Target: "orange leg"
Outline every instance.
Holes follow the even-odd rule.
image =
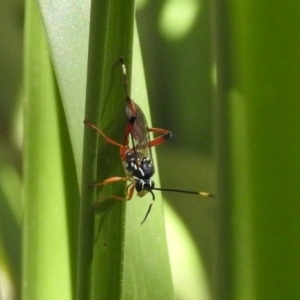
[[[172,135],[173,134],[169,131],[164,129],[156,128],[148,128],[148,132],[158,133],[162,133],[163,134],[159,136],[148,142],[148,147],[152,147],[157,146],[161,144],[171,137]]]
[[[120,155],[122,160],[124,160],[124,158],[125,154],[128,149],[128,143],[129,145],[128,138],[129,137],[125,137],[123,145],[113,140],[107,136],[97,127],[93,124],[88,121],[84,120],[84,123],[88,126],[95,130],[96,131],[102,136],[103,136],[105,140],[109,143],[119,147],[120,149]]]
[[[113,176],[115,177],[111,177],[106,179],[102,182],[89,185],[92,187],[95,187],[105,185],[109,183],[112,183],[122,181],[128,181],[128,179],[129,178],[125,177]]]
[[[113,140],[107,136],[97,127],[93,124],[88,121],[84,120],[84,123],[88,126],[92,128],[96,131],[101,135],[103,136],[105,140],[109,143],[117,146],[121,148],[125,146],[126,145],[123,145]]]
[[[105,199],[112,199],[122,201],[127,201],[131,200],[134,192],[135,187],[133,183],[131,182],[126,188],[126,198],[117,196],[116,195],[110,196],[105,196],[101,197],[97,200],[95,204],[99,203]],[[112,183],[121,181],[125,181],[129,180],[125,177],[112,177],[103,181],[103,182],[92,185],[94,187],[98,186],[105,185],[108,183]]]
[[[134,186],[132,185],[129,190],[128,192],[127,190],[127,195],[126,199],[125,197],[120,197],[115,195],[111,196],[104,196],[99,198],[95,203],[95,205],[96,205],[102,202],[103,200],[108,199],[113,199],[119,201],[130,201],[132,198],[134,190]]]

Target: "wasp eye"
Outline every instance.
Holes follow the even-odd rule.
[[[137,179],[136,182],[135,187],[137,192],[141,192],[144,188],[144,181],[139,179]]]

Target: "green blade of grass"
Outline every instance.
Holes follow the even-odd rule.
[[[84,110],[86,87],[86,78],[87,62],[90,7],[90,1],[86,0],[72,1],[58,1],[60,0],[48,1],[38,0],[47,34],[50,52],[63,104],[72,145],[78,179],[80,182],[82,162],[83,128],[82,123],[84,116]]]
[[[21,200],[21,182],[18,174],[16,170],[12,165],[7,155],[7,151],[2,150],[5,147],[0,147],[1,156],[0,161],[1,168],[0,169],[0,263],[2,272],[11,280],[14,288],[14,296],[19,299],[21,276]]]
[[[124,227],[124,214],[125,202],[109,201],[103,205],[98,205],[96,209],[92,206],[96,199],[96,190],[88,187],[92,182],[101,181],[113,175],[120,176],[124,175],[119,155],[119,149],[111,144],[106,143],[101,136],[100,140],[96,132],[88,127],[85,131],[83,167],[83,183],[80,228],[79,265],[78,272],[77,299],[89,298],[94,299],[120,299],[122,292],[123,257]],[[92,1],[91,8],[91,19],[89,49],[86,106],[85,119],[100,127],[111,139],[122,142],[123,138],[125,119],[125,101],[120,64],[119,60],[120,56],[124,56],[128,65],[128,73],[131,60],[133,17],[133,0],[125,1]],[[124,184],[116,183],[106,186],[98,197],[117,195],[124,196]],[[100,154],[96,158],[97,148]],[[99,139],[99,148],[96,146]]]
[[[70,270],[75,269],[72,253],[76,248],[76,234],[77,228],[76,215],[76,206],[78,202],[79,192],[70,141],[62,108],[60,98],[48,51],[44,30],[38,8],[35,1],[26,1],[25,66],[25,96],[24,131],[24,208],[23,253],[23,299],[72,299],[73,279]],[[69,219],[67,218],[69,210],[73,212]]]
[[[173,299],[174,297],[166,239],[162,198],[161,193],[155,192],[156,199],[151,212],[144,224],[140,225],[151,202],[151,198],[149,194],[142,198],[134,197],[132,201],[126,205],[126,220],[125,243],[124,276],[124,290],[123,299]],[[134,40],[132,83],[132,97],[142,108],[149,123],[148,126],[151,127],[151,120],[144,73],[137,31],[135,31]],[[157,166],[156,161],[155,148],[152,152],[156,169],[156,173],[153,178],[155,182],[156,186],[160,186]]]

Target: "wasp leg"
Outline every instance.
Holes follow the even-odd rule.
[[[173,134],[169,131],[164,129],[156,128],[148,128],[148,132],[158,133],[162,133],[163,134],[159,136],[148,142],[148,147],[152,147],[157,146],[161,144],[171,137],[172,135]]]
[[[129,178],[125,177],[113,176],[115,177],[111,177],[106,179],[102,182],[89,185],[91,186],[89,187],[95,187],[105,185],[109,183],[112,183],[122,181],[128,181],[128,179]]]
[[[102,136],[103,136],[105,140],[109,143],[119,147],[120,149],[120,155],[122,160],[124,160],[125,154],[128,149],[128,143],[129,145],[128,137],[129,133],[128,135],[124,137],[124,144],[121,144],[113,140],[107,136],[97,127],[93,124],[88,121],[84,120],[84,123],[96,131]],[[126,126],[125,133],[126,135],[126,131],[131,130],[133,125],[128,123]]]
[[[96,206],[102,202],[103,200],[108,199],[112,199],[120,201],[130,201],[132,198],[134,191],[135,185],[134,187],[133,183],[130,183],[126,188],[126,199],[125,197],[115,196],[117,195],[109,196],[104,196],[99,198],[94,204]]]
[[[88,126],[95,130],[96,131],[102,136],[103,136],[105,140],[109,143],[117,146],[121,148],[125,146],[113,140],[107,136],[97,127],[93,124],[86,120],[84,120],[84,123]]]

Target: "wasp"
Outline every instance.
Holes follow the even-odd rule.
[[[102,186],[111,183],[123,181],[128,182],[126,190],[126,197],[115,196],[117,195],[103,197],[101,198],[111,198],[117,200],[131,200],[133,195],[135,189],[138,196],[143,197],[149,192],[152,196],[152,201],[149,206],[141,225],[145,222],[150,212],[155,199],[154,190],[184,193],[189,194],[194,194],[206,197],[213,197],[212,193],[200,192],[176,189],[156,188],[153,180],[151,179],[155,172],[151,150],[151,148],[160,145],[173,135],[169,130],[158,128],[152,128],[148,127],[146,118],[141,108],[130,98],[127,80],[127,75],[126,68],[123,57],[120,57],[120,63],[123,77],[124,87],[126,98],[126,105],[125,109],[127,121],[125,126],[123,144],[115,141],[103,133],[102,130],[87,120],[84,121],[85,124],[93,129],[105,139],[109,143],[118,147],[120,151],[120,156],[124,170],[126,176],[116,176],[110,177],[101,182],[91,185],[94,187]],[[155,134],[159,134],[159,136],[151,140],[150,135],[151,132]],[[130,147],[130,139],[132,144]]]

